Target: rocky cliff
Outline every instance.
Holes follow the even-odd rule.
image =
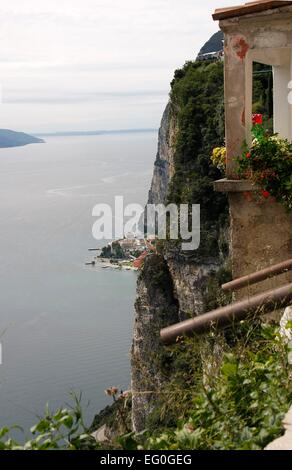
[[[178,128],[177,118],[173,104],[169,101],[163,114],[159,131],[157,156],[154,165],[154,169],[153,176],[148,198],[148,204],[158,204],[166,201],[169,182],[174,174],[174,146]]]
[[[132,417],[133,429],[139,432],[145,429],[145,424],[148,416],[152,410],[163,379],[160,370],[159,359],[161,347],[159,340],[159,330],[168,324],[177,322],[179,320],[177,299],[174,296],[174,291],[172,283],[172,279],[165,259],[160,255],[154,254],[146,258],[143,270],[138,280],[137,291],[137,298],[135,306],[136,311],[132,352]]]
[[[156,204],[168,202],[183,203],[200,203],[202,207],[202,241],[200,249],[195,252],[183,252],[179,243],[165,242],[159,244],[159,254],[152,254],[147,257],[138,281],[132,356],[132,380],[133,402],[132,415],[133,427],[136,432],[142,431],[147,426],[147,419],[155,403],[155,397],[163,380],[160,373],[159,360],[162,347],[159,340],[159,329],[189,316],[200,315],[216,302],[216,287],[220,280],[217,275],[226,276],[224,265],[228,256],[228,213],[227,202],[224,197],[213,192],[212,182],[221,175],[210,166],[210,152],[213,147],[222,143],[224,131],[224,117],[217,112],[222,109],[223,85],[223,75],[222,64],[204,64],[187,63],[183,70],[177,71],[172,86],[171,98],[164,113],[159,133],[158,149],[148,203]]]

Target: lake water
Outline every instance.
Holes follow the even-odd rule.
[[[153,133],[81,137],[48,137],[45,143],[10,149],[0,149],[0,331],[4,363],[0,367],[0,426],[17,423],[27,429],[36,422],[36,415],[42,413],[47,401],[53,409],[69,401],[69,392],[82,390],[84,404],[90,403],[84,410],[89,424],[94,414],[110,402],[103,391],[112,385],[128,389],[130,381],[129,353],[131,342],[136,281],[137,273],[86,267],[84,263],[92,258],[87,249],[102,245],[94,240],[91,233],[93,222],[92,207],[99,202],[112,203],[115,195],[124,195],[126,202],[145,204],[150,183],[156,147],[157,135]]]

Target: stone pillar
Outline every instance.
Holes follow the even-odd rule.
[[[242,144],[246,136],[245,119],[245,93],[246,85],[245,58],[248,47],[244,36],[226,33],[225,38],[225,116],[227,159],[227,178],[236,178],[234,158],[241,153]]]
[[[291,92],[292,84],[292,50],[291,48],[290,55],[290,76],[288,86],[288,102],[290,110],[290,126],[289,139],[292,140],[292,96]]]
[[[273,72],[274,80],[274,131],[279,134],[283,137],[292,140],[292,133],[291,129],[292,121],[292,106],[288,106],[288,85],[291,79],[291,66],[289,60],[285,65],[273,67],[274,73]]]

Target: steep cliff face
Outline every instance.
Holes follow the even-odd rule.
[[[218,261],[215,259],[209,259],[204,262],[199,263],[193,260],[187,258],[178,250],[166,249],[164,255],[173,285],[173,294],[178,303],[180,320],[182,320],[190,316],[195,316],[204,313],[205,305],[204,297],[206,288],[206,281],[212,272],[218,268]]]
[[[139,278],[137,288],[137,298],[135,306],[136,311],[133,342],[132,353],[132,417],[133,427],[135,431],[139,432],[145,429],[145,425],[147,417],[152,410],[155,400],[163,379],[160,372],[159,360],[161,345],[159,339],[159,332],[161,328],[170,324],[178,321],[178,306],[173,294],[173,289],[172,280],[166,262],[162,256],[154,254],[147,257],[145,261],[144,268]]]
[[[221,176],[209,164],[211,148],[222,143],[225,122],[221,113],[222,123],[216,113],[222,108],[221,101],[223,94],[223,73],[221,64],[202,65],[189,63],[182,71],[177,71],[172,86],[172,94],[163,116],[159,133],[158,150],[148,202],[154,204],[169,202],[202,204],[202,246],[198,252],[183,252],[179,244],[164,242],[159,250],[160,255],[148,255],[138,281],[135,322],[132,352],[132,386],[133,398],[132,417],[133,427],[136,432],[141,432],[147,426],[147,418],[155,403],[155,394],[159,389],[161,378],[158,359],[163,347],[158,339],[161,326],[166,326],[188,317],[202,314],[208,307],[208,300],[210,296],[210,283],[224,262],[227,255],[224,243],[219,243],[220,235],[228,246],[228,227],[226,223],[227,201],[213,192],[212,181]],[[209,86],[201,80],[204,75],[209,82]],[[220,212],[224,217],[224,221],[220,221]],[[212,85],[215,89],[212,97]],[[153,289],[153,278],[156,283]],[[182,87],[177,90],[177,84]],[[187,146],[186,152],[183,145]]]
[[[163,115],[159,132],[157,156],[154,165],[154,169],[153,176],[148,198],[148,204],[158,204],[163,202],[166,200],[169,182],[174,174],[174,147],[177,130],[177,116],[175,112],[174,107],[170,101],[167,105]]]

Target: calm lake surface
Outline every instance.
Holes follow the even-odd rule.
[[[91,233],[93,223],[92,208],[97,203],[112,203],[115,195],[124,195],[126,202],[145,204],[150,183],[158,136],[154,133],[80,137],[48,137],[45,143],[10,149],[0,149],[0,331],[4,362],[0,367],[0,426],[17,423],[27,429],[36,422],[36,415],[41,414],[48,401],[52,409],[70,402],[69,392],[82,390],[87,420],[89,424],[95,413],[111,402],[105,395],[104,390],[113,385],[127,390],[130,382],[129,352],[131,344],[136,278],[136,272],[119,272],[84,266],[92,258],[87,249],[103,245],[94,240]]]

